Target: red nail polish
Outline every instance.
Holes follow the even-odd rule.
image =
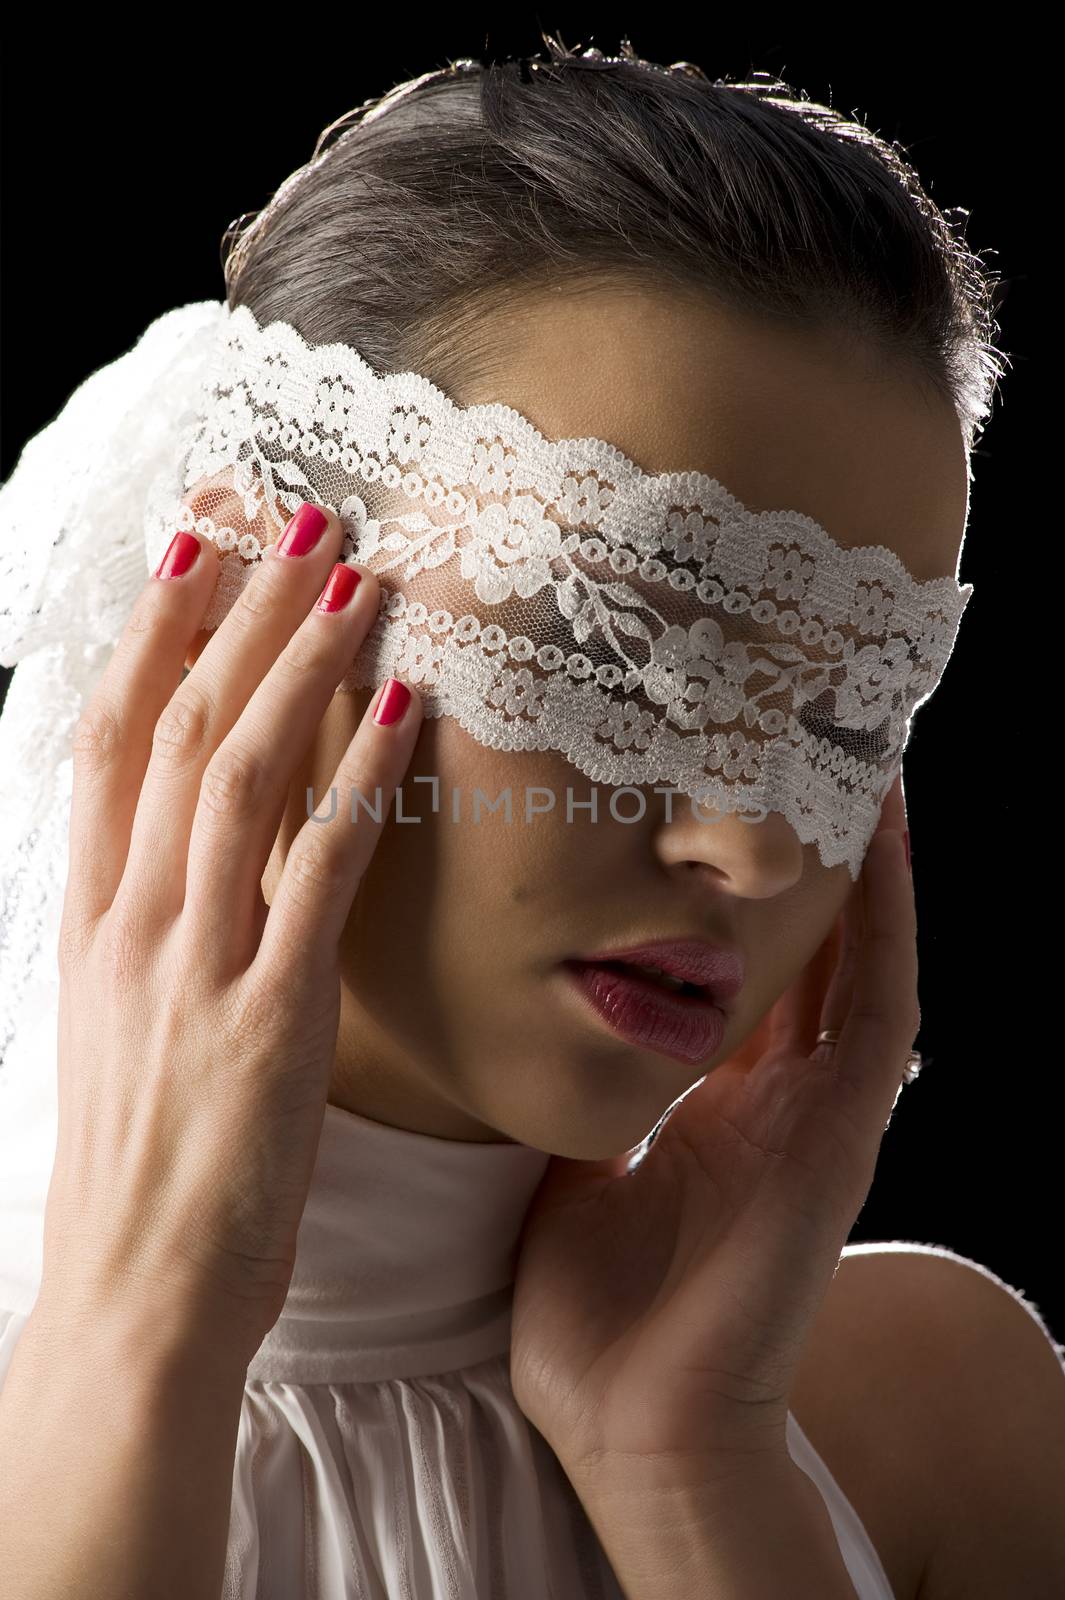
[[[386,682],[373,717],[374,722],[382,726],[394,724],[400,720],[411,699],[410,691],[402,682],[390,677]]]
[[[333,568],[315,608],[325,612],[334,612],[344,608],[351,598],[361,580],[362,574],[352,567],[343,563],[336,563]]]
[[[198,539],[193,535],[184,531],[177,531],[155,573],[156,578],[167,579],[181,576],[191,567],[199,553],[200,547]]]
[[[287,525],[276,547],[279,555],[290,557],[302,556],[314,548],[328,523],[325,513],[311,503],[303,503]]]

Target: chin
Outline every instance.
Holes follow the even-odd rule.
[[[669,1110],[709,1069],[690,1068],[633,1050],[618,1054],[585,1053],[578,1065],[557,1058],[528,1067],[523,1075],[522,1094],[515,1095],[513,1082],[493,1085],[501,1093],[478,1096],[478,1105],[467,1104],[467,1109],[504,1137],[568,1159],[594,1161],[612,1159],[635,1149],[646,1140]]]

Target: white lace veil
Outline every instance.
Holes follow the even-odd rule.
[[[54,1158],[57,1127],[56,1051],[58,1004],[57,944],[65,885],[74,729],[145,581],[144,516],[148,486],[171,456],[177,431],[187,421],[200,391],[205,356],[217,330],[218,305],[210,301],[176,308],[153,321],[132,349],[91,375],[75,390],[53,421],[28,442],[0,492],[0,665],[14,668],[0,716],[0,1304],[29,1306],[36,1292],[34,1273],[9,1281],[22,1262],[39,1261],[44,1204]]]

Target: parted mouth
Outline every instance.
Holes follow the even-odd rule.
[[[703,940],[690,938],[652,941],[622,949],[604,950],[572,957],[569,964],[592,965],[616,970],[644,980],[665,992],[713,1003],[725,1009],[739,992],[744,982],[744,962],[738,951]]]

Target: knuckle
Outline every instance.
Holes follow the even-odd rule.
[[[92,699],[79,716],[73,735],[72,752],[76,766],[105,764],[112,759],[121,745],[122,721],[117,709],[106,699],[98,694]]]
[[[246,1046],[250,1046],[249,1057],[254,1056],[254,1040],[262,1035],[262,1010],[256,1015],[256,1000],[262,997],[251,993],[244,981],[225,983],[216,995],[217,1020],[227,1043],[227,1060],[236,1068],[243,1057]]]
[[[245,586],[229,614],[238,628],[247,629],[256,625],[259,620],[271,612],[280,596],[282,575],[275,571],[275,562],[261,562],[251,581]]]
[[[73,912],[68,898],[64,903],[57,943],[57,966],[61,977],[69,977],[83,963],[92,940],[92,932]]]
[[[211,722],[211,706],[191,680],[186,680],[157,718],[153,734],[153,758],[160,758],[165,762],[182,765],[197,756],[206,742]]]
[[[241,748],[230,740],[222,744],[206,766],[201,783],[201,800],[208,810],[226,818],[244,815],[256,808],[265,786],[266,770],[261,759],[250,751]]]
[[[266,997],[248,982],[235,982],[225,986],[218,996],[218,1010],[225,1036],[231,1043],[231,1061],[237,1066],[241,1058],[244,1042],[253,1040],[261,1035],[262,1019],[267,1013],[260,1008]]]
[[[160,586],[155,583],[139,596],[128,619],[124,633],[131,638],[154,633],[158,630],[160,618],[159,613],[158,597]]]
[[[336,776],[340,799],[337,804],[348,806],[348,812],[356,821],[383,820],[388,816],[395,784],[387,779],[372,759],[372,754],[362,750],[353,750],[338,769]]]
[[[291,890],[301,904],[319,903],[323,897],[331,897],[345,890],[349,876],[346,866],[335,846],[328,839],[313,835],[293,846],[286,864],[286,872],[289,876]]]
[[[100,921],[98,939],[98,948],[108,979],[120,988],[126,987],[139,977],[144,957],[144,930],[135,913],[125,901],[116,901]]]
[[[216,1013],[228,1044],[227,1059],[235,1073],[244,1071],[261,1075],[264,1043],[268,1036],[277,1037],[272,1027],[264,1026],[264,1018],[277,1019],[278,978],[276,970],[268,971],[265,965],[252,963],[239,977],[220,988],[215,999]],[[290,973],[289,958],[294,961],[301,953],[294,948],[296,940],[284,939],[281,958],[283,970]]]
[[[331,654],[327,641],[323,640],[317,630],[305,630],[301,628],[291,639],[276,662],[276,669],[284,681],[292,681],[305,677],[308,671],[316,671],[328,665]]]

